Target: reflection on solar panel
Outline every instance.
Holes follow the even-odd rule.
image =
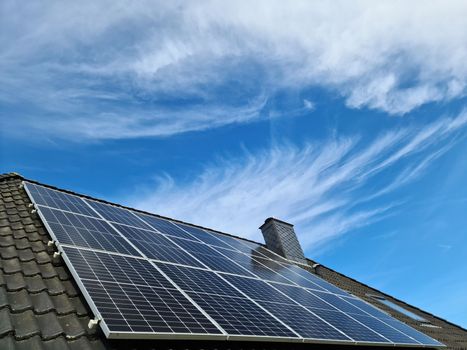
[[[423,346],[442,346],[442,344],[398,321],[385,313],[290,262],[256,243],[89,199],[25,182],[25,188],[94,313],[100,320],[101,328],[108,337],[131,338],[181,338],[236,339],[302,342],[317,342]]]

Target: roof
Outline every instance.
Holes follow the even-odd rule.
[[[54,250],[46,244],[51,239],[39,217],[30,210],[30,201],[24,189],[20,188],[22,177],[15,173],[0,175],[0,349],[171,349],[287,349],[291,344],[212,341],[171,341],[149,340],[139,341],[107,340],[98,326],[90,329],[86,326],[93,315],[62,259],[53,255]],[[315,266],[316,262],[309,259],[310,270],[326,280],[388,312],[394,317],[402,321],[447,345],[449,349],[467,349],[467,330],[424,311],[416,308],[322,265]],[[383,296],[387,299],[425,318],[433,327],[426,327],[404,315],[376,302],[369,294]],[[294,348],[306,348],[317,347],[312,344],[294,344]]]

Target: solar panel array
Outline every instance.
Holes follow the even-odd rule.
[[[268,340],[414,346],[444,346],[437,341],[396,320],[384,312],[340,289],[270,251],[262,245],[218,233],[59,191],[25,181],[25,187],[38,212],[96,316],[100,319],[100,325],[108,338],[192,338]]]

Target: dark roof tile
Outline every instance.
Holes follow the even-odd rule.
[[[60,280],[67,280],[71,278],[71,276],[68,272],[65,266],[55,266],[55,269],[57,273]]]
[[[3,336],[13,331],[13,326],[10,319],[9,310],[6,308],[0,310],[0,336]]]
[[[13,321],[14,326],[15,338],[18,339],[23,339],[32,337],[32,336],[40,334],[39,326],[37,321],[37,317],[32,310],[28,310],[22,313],[14,314],[10,314]]]
[[[3,336],[5,337],[0,337],[0,349],[9,350],[16,350],[16,343],[13,337],[9,336]]]
[[[22,270],[22,267],[20,262],[18,258],[12,258],[14,259],[9,259],[1,260],[3,270],[5,274],[10,274],[14,273],[19,272]]]
[[[65,332],[65,335],[67,339],[75,339],[80,337],[86,334],[86,330],[85,329],[80,322],[75,314],[67,314],[69,315],[59,316],[58,319],[63,328]]]
[[[56,314],[52,312],[41,315],[36,315],[37,320],[41,331],[41,337],[45,340],[54,338],[64,333],[64,331],[58,319]]]
[[[46,247],[42,241],[35,241],[30,243],[31,247],[34,252],[38,252],[45,251],[46,249]]]
[[[44,348],[46,350],[66,350],[70,349],[67,342],[64,337],[59,337],[43,342]]]
[[[57,272],[56,272],[54,267],[51,263],[48,263],[44,264],[38,265],[40,272],[43,278],[47,279],[58,276]]]
[[[12,312],[15,313],[22,312],[33,308],[32,300],[31,299],[28,292],[27,293],[26,289],[21,289],[21,290],[13,292],[8,292],[7,294],[8,298],[9,306]]]
[[[39,265],[40,264],[50,263],[51,261],[50,255],[45,251],[42,251],[35,254],[35,259]]]
[[[0,247],[0,255],[2,259],[11,259],[19,256],[15,247],[16,246],[8,246],[6,247]]]
[[[17,251],[19,259],[23,262],[30,261],[36,258],[35,257],[35,256],[31,249],[23,249],[25,250],[21,250]]]
[[[34,336],[21,341],[18,341],[16,345],[16,350],[45,350],[45,348],[41,338],[37,335]]]
[[[24,275],[27,276],[33,276],[38,274],[42,272],[39,269],[38,265],[35,260],[30,260],[32,261],[23,262],[22,265],[22,270]]]
[[[26,277],[25,279],[27,287],[26,287],[29,292],[32,293],[36,293],[47,289],[46,285],[45,285],[44,281],[40,275],[34,275],[36,276]]]
[[[18,240],[27,238],[27,234],[22,227],[21,228],[15,229],[12,233],[13,237],[16,241],[17,238]]]
[[[7,290],[9,291],[13,291],[22,289],[26,287],[26,283],[23,274],[18,272],[19,273],[11,274],[7,274],[3,276],[5,280],[7,286]]]
[[[57,313],[57,314],[62,315],[71,313],[77,310],[76,309],[75,307],[72,303],[70,298],[69,297],[66,293],[62,293],[51,297],[52,302],[53,300],[53,304]]]
[[[62,282],[64,284],[61,284],[65,287],[66,291],[67,294],[72,297],[76,296],[79,294],[75,286],[70,280],[67,280]]]
[[[66,289],[63,283],[59,279],[58,277],[52,277],[54,278],[44,279],[45,284],[50,295],[55,295],[60,294],[66,292]]]
[[[89,340],[89,339],[85,337],[81,337],[76,340],[72,341],[68,343],[71,350],[104,350],[105,348],[101,341],[95,340]]]
[[[78,316],[84,316],[89,314],[89,310],[88,309],[81,299],[81,297],[70,297],[69,299],[74,308],[75,312]]]
[[[44,313],[54,310],[55,307],[53,302],[51,298],[47,292],[44,291],[39,293],[33,294],[31,294],[31,298],[33,305],[35,314],[39,314]]]
[[[4,247],[8,247],[9,246],[14,245],[14,240],[11,234],[4,233],[6,234],[4,235],[0,235],[0,246]]]
[[[2,287],[4,286],[0,287],[0,309],[1,309],[9,305],[8,294],[5,288],[6,287]]]
[[[26,249],[32,247],[32,246],[29,240],[25,237],[21,237],[20,239],[18,236],[15,240],[15,244],[17,249]],[[18,232],[22,232],[20,231],[15,231]]]

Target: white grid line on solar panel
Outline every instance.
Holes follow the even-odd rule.
[[[110,222],[119,223],[127,225],[150,230],[151,228],[143,222],[135,217],[130,210],[107,204],[99,202],[86,199],[82,199],[88,204],[98,213],[105,219]]]
[[[296,338],[299,336],[280,321],[273,317],[265,310],[251,300],[244,298],[231,297],[222,295],[202,294],[189,292],[190,297],[197,303],[225,330],[230,334],[239,335],[248,335],[259,336]]]
[[[271,312],[283,322],[288,325],[304,338],[318,340],[327,340],[331,339],[336,341],[353,342],[353,339],[349,337],[332,325],[316,316],[305,308],[298,305],[288,304],[284,304],[273,302],[259,301],[260,305]]]
[[[312,289],[328,291],[332,293],[344,296],[350,297],[350,294],[335,286],[306,270],[302,268],[292,264],[287,264],[281,263],[286,269],[290,270],[294,273],[299,275],[313,283],[317,288],[309,288]]]
[[[45,207],[38,204],[38,209],[49,229],[59,243],[67,244],[110,251],[132,255],[140,255],[137,251],[127,244],[125,240],[121,238],[119,234],[105,221],[94,217],[85,216],[80,214],[66,212],[58,209]]]
[[[124,225],[114,224],[114,227],[123,235],[128,239],[143,253],[150,259],[179,263],[185,265],[204,266],[190,254],[184,250],[167,237],[155,231],[148,231]]]
[[[24,182],[25,188],[32,198],[35,204],[44,205],[49,207],[86,215],[96,217],[92,211],[81,201],[80,197],[73,195],[60,191],[55,190],[42,186],[26,182]]]
[[[313,309],[309,309],[311,312],[340,330],[350,337],[356,341],[363,342],[388,343],[392,343],[391,341],[352,318],[348,315],[342,312],[338,311],[334,311],[319,309]]]
[[[206,318],[176,289],[165,289],[143,286],[94,281],[85,280],[85,284],[96,303],[109,329],[114,332],[128,331],[139,332],[172,333],[220,334],[219,330]],[[128,327],[122,326],[123,320],[127,323]],[[111,304],[106,296],[110,296]],[[118,310],[113,309],[114,304]]]

